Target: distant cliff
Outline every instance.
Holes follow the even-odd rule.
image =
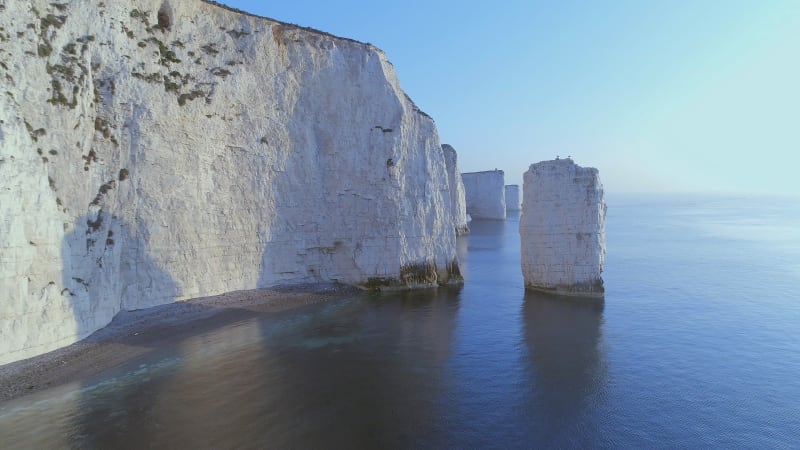
[[[195,297],[287,283],[335,281],[369,287],[434,285],[459,279],[447,171],[435,125],[401,90],[395,72],[382,51],[370,45],[242,13],[197,0],[76,0],[63,3],[36,0],[0,3],[0,349],[0,364],[21,359],[77,341],[108,323],[118,311],[136,309]]]
[[[489,171],[462,173],[462,177],[465,188],[466,198],[466,212],[474,219],[506,220],[505,184],[504,171],[495,169]]]

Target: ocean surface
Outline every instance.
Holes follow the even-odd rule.
[[[472,234],[458,240],[464,287],[386,294],[365,294],[247,320],[165,345],[128,364],[91,379],[47,390],[0,405],[0,448],[329,448],[333,447],[406,448],[554,448],[800,448],[800,199],[753,197],[664,197],[608,196],[605,301],[553,297],[525,292],[519,266],[518,219],[471,222]]]

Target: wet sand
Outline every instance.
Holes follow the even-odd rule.
[[[330,300],[360,294],[360,289],[340,285],[324,284],[241,291],[206,297],[131,312],[125,311],[119,313],[109,325],[81,341],[66,347],[32,358],[0,366],[0,403],[24,396],[45,389],[79,380],[112,368],[155,349],[165,342],[206,332],[265,313],[274,313]]]

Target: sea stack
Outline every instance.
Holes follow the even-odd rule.
[[[451,207],[456,235],[463,235],[469,233],[468,222],[467,218],[465,189],[461,174],[458,169],[457,160],[457,151],[450,145],[446,144],[442,144],[442,149],[444,156],[447,171],[448,181],[450,192]]]
[[[601,297],[605,294],[601,276],[605,254],[605,224],[606,206],[604,202],[604,193],[597,169],[580,167],[570,159],[556,160],[534,163],[524,175],[522,214],[519,229],[521,237],[521,265],[526,288],[571,296]]]
[[[474,219],[504,220],[506,217],[506,207],[504,183],[504,171],[495,169],[490,171],[463,173],[462,176],[465,188],[467,213]]]
[[[509,212],[517,212],[521,210],[519,186],[517,185],[505,185],[505,192],[506,210]]]

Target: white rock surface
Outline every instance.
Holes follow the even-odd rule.
[[[465,188],[467,213],[474,219],[489,219],[504,220],[506,217],[506,210],[504,182],[504,171],[495,169],[496,170],[488,171],[465,173],[461,173]]]
[[[446,166],[434,122],[401,91],[394,69],[382,51],[370,45],[232,11],[197,0],[75,0],[63,3],[36,0],[0,2],[0,224],[0,365],[73,343],[107,324],[122,309],[131,310],[202,296],[280,284],[335,280],[370,287],[430,285],[457,279],[455,234]]]
[[[466,203],[465,190],[461,174],[458,169],[457,160],[457,152],[450,144],[443,144],[442,149],[444,153],[445,161],[450,189],[451,206],[456,233],[457,236],[469,233],[468,223],[468,219],[466,211]]]
[[[548,291],[564,295],[589,296],[603,296],[604,290],[601,276],[606,251],[605,240],[605,222],[606,208],[603,189],[597,169],[580,167],[570,159],[539,162],[532,165],[524,175],[523,207],[519,227],[521,238],[521,262],[526,288]]]
[[[521,210],[520,195],[519,185],[505,185],[505,192],[506,210],[508,211],[517,212]]]

